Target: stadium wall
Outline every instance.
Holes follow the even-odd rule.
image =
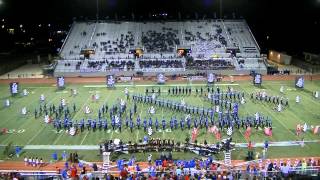
[[[284,53],[277,52],[277,51],[272,50],[270,51],[269,52],[268,57],[270,60],[280,64],[289,65],[291,64],[292,57]]]

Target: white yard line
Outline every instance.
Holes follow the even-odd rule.
[[[38,89],[41,88],[39,89],[44,88],[55,88],[51,86],[52,87],[48,87],[34,86],[27,86],[24,88],[34,88]]]
[[[289,133],[293,135],[294,138],[297,138],[296,134],[295,134],[288,128],[287,127],[281,120],[278,120],[275,114],[275,113],[279,113],[278,112],[274,112],[270,111],[267,107],[263,106],[262,106],[265,111],[267,111],[270,115],[271,116],[273,117],[273,120],[275,120],[285,128]],[[247,94],[248,92],[244,89],[243,87],[243,92],[244,90]],[[274,124],[273,122],[272,124]]]
[[[30,143],[43,131],[44,128],[45,130],[45,127],[44,127],[36,133],[26,144],[28,145]]]
[[[74,115],[73,119],[76,119],[74,118],[78,116],[77,115],[81,112],[82,112],[82,110],[87,103],[90,99],[90,94],[89,96],[85,102],[82,106],[80,110]],[[61,137],[64,133],[61,133],[58,137],[52,144],[56,144]]]
[[[149,84],[140,84],[136,85],[126,84],[128,85],[121,84],[117,84],[119,85],[115,85],[115,87],[173,87],[178,86],[182,87],[186,86],[190,86],[190,84],[167,84],[163,85],[153,84],[155,85]],[[106,88],[106,85],[85,85],[82,87],[89,88]],[[214,86],[239,86],[239,84],[214,84]],[[207,84],[192,84],[192,86],[207,86]]]
[[[136,134],[136,142],[138,142],[139,138],[139,131],[140,133],[139,129]]]
[[[33,141],[35,137],[36,137],[45,129],[46,125],[45,126],[41,128],[42,129],[38,131],[38,133],[33,136],[26,144],[28,144],[32,142],[32,139]],[[50,100],[48,104],[50,104],[59,96],[55,96],[54,98]]]
[[[165,133],[166,129],[162,130],[162,138],[165,139],[164,136],[165,138]],[[161,117],[161,121],[162,123],[163,115],[163,109],[165,108],[162,108]],[[167,120],[166,119],[166,121],[167,121]],[[167,122],[166,123],[167,125]]]
[[[56,144],[61,137],[64,133],[59,133],[61,134],[57,137],[59,138],[55,138],[57,139],[52,143],[53,145]]]
[[[114,132],[115,131],[111,131],[111,135],[110,138],[111,140]]]
[[[81,141],[81,144],[79,145],[82,145],[86,138],[89,133],[89,131],[87,131],[86,135],[84,137]],[[105,104],[110,95],[110,93],[108,93],[108,94],[102,103],[103,103],[103,106]],[[110,140],[111,139],[112,139],[113,132],[112,132]],[[86,104],[88,101],[87,99]],[[94,92],[96,92],[95,90]],[[90,94],[90,91],[89,92]],[[90,96],[89,97],[90,99]],[[83,107],[82,108],[83,110]]]
[[[28,107],[32,104],[33,104],[34,101],[30,101],[27,105],[26,107]],[[37,136],[34,136],[29,140],[27,144],[32,141],[29,141],[32,140]],[[16,128],[18,128],[22,127],[26,124],[24,123],[21,124],[21,125]],[[55,97],[49,101],[50,103],[55,99],[57,98]],[[43,129],[43,127],[40,131],[39,130],[37,134],[39,134]],[[45,93],[46,93],[50,90],[46,90]],[[9,138],[12,136],[7,137]]]
[[[99,149],[99,145],[27,145],[22,149],[27,150],[64,150],[68,149],[69,150],[97,150]],[[278,141],[274,142],[270,141],[269,144],[269,146],[276,147],[282,147],[299,146],[302,142],[303,141]],[[244,143],[236,143],[236,147],[243,148],[247,148],[247,142],[242,142]],[[320,140],[307,140],[303,142],[305,143],[319,143],[320,141]],[[253,145],[256,147],[262,147],[264,146],[264,142],[258,142]],[[0,147],[3,146],[7,146],[5,145],[0,145]]]
[[[10,118],[6,120],[1,122],[2,123],[10,121],[13,119],[16,119],[18,117],[13,117],[11,118]],[[27,107],[27,108],[34,103],[34,101],[30,101],[29,103],[24,106]],[[47,91],[42,92],[44,91],[41,91],[40,94],[43,93],[43,94],[48,92],[50,90],[46,90]],[[19,126],[15,128],[18,129],[18,127],[20,127],[24,125],[24,123],[21,123],[20,126]],[[33,114],[29,111],[27,114],[28,117],[30,114]],[[39,101],[39,99],[38,99],[35,101]],[[20,103],[19,107],[21,105]],[[10,111],[12,110],[11,108]],[[2,125],[1,123],[0,126]]]
[[[89,131],[87,131],[86,134],[82,140],[80,144],[81,146],[89,133]]]
[[[141,117],[143,111],[144,103],[142,103],[141,110],[139,115],[140,119],[142,119],[142,115]],[[139,139],[139,137],[140,129],[137,129],[136,140],[137,143]],[[140,125],[141,127],[141,123],[140,121]]]

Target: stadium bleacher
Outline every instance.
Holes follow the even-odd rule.
[[[232,69],[236,71],[251,70],[255,69],[266,71],[266,66],[261,60],[260,53],[260,49],[247,24],[244,20],[205,20],[201,21],[191,21],[179,22],[175,21],[159,22],[74,22],[60,52],[60,59],[54,73],[75,72],[103,72],[118,68],[118,70],[137,71],[141,71],[158,72],[151,68],[158,68],[159,72],[165,69],[179,69],[182,73],[191,69],[197,69],[197,65],[204,66],[198,70],[214,70]],[[177,50],[182,47],[187,47],[191,50],[185,56],[192,57],[195,61],[186,68],[186,60],[177,54]],[[144,51],[141,55],[137,56],[131,51],[140,48]],[[88,55],[85,51],[91,51]]]

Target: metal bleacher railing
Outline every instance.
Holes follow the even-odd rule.
[[[23,179],[49,179],[58,180],[63,179],[62,175],[56,171],[41,171],[37,170],[33,171],[29,170],[0,170],[0,179],[8,179],[10,178],[10,174],[15,174],[19,176],[19,177],[23,177]]]
[[[217,176],[227,176],[225,175],[230,174],[232,175],[234,179],[246,179],[255,177],[258,178],[274,178],[278,179],[282,177],[296,177],[303,178],[314,177],[318,177],[319,175],[319,166],[315,166],[317,167],[309,167],[305,169],[302,170],[301,167],[298,167],[290,170],[288,174],[284,174],[280,171],[268,171],[262,170],[252,171],[248,171],[238,168],[240,169],[223,169],[214,171],[212,170],[205,170],[205,171],[192,168],[188,168],[182,169],[182,174],[189,175],[187,174],[194,175],[196,174],[201,177],[202,175],[211,174],[209,175],[214,174]],[[120,175],[120,171],[95,171],[90,173],[91,177],[102,179],[105,178],[106,175],[110,174],[116,176]],[[144,176],[152,173],[157,174],[169,174],[177,172],[175,170],[163,171],[150,171],[146,170],[148,171],[139,171],[141,172],[132,171],[131,170],[129,174],[136,174],[139,176]]]
[[[196,175],[200,176],[204,175],[226,176],[230,173],[234,179],[238,179],[259,178],[263,179],[264,178],[271,178],[280,179],[286,177],[298,178],[302,179],[306,178],[310,179],[311,178],[315,178],[319,177],[320,166],[311,166],[304,169],[301,167],[294,167],[290,169],[288,174],[285,174],[278,170],[272,171],[261,170],[251,171],[247,171],[242,168],[228,169],[214,170],[216,171],[210,170],[198,170],[194,168],[186,168],[182,169],[182,175]],[[61,174],[56,171],[35,171],[13,170],[0,170],[2,177],[7,174],[9,176],[10,173],[20,174],[18,175],[27,179],[44,179],[48,178],[53,179],[64,179]],[[121,171],[109,171],[103,170],[105,171],[91,171],[86,173],[88,174],[79,174],[80,178],[86,175],[92,179],[105,179],[107,175],[112,175],[118,177]],[[175,170],[159,171],[153,171],[143,170],[138,172],[136,171],[130,171],[129,176],[134,174],[137,176],[144,176],[150,174],[171,174],[176,172]]]

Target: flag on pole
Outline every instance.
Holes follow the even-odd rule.
[[[210,131],[208,132],[214,134],[216,139],[219,140],[221,139],[221,133],[220,133],[218,128],[216,126],[212,126],[211,129],[210,127],[208,131]]]
[[[219,140],[221,139],[221,134],[218,130],[215,134],[216,139]]]
[[[233,131],[231,125],[227,130],[227,135],[230,136],[232,135]]]
[[[307,124],[305,123],[303,127],[303,131],[306,132],[307,130]]]
[[[314,134],[317,134],[319,131],[319,126],[316,126],[313,131]]]
[[[301,132],[302,128],[300,124],[299,123],[296,127],[296,135],[299,136]]]
[[[252,127],[248,126],[245,133],[245,137],[248,141],[250,138],[251,132],[251,128]]]
[[[265,135],[268,136],[272,136],[272,129],[270,127],[266,127],[264,130]]]
[[[149,127],[148,130],[148,134],[150,137],[153,133],[153,131],[151,127]]]
[[[219,129],[215,126],[211,126],[213,127],[209,128],[209,133],[211,133],[215,134],[218,130]]]
[[[198,134],[198,128],[193,128],[192,135],[192,141],[193,143],[196,139]]]

